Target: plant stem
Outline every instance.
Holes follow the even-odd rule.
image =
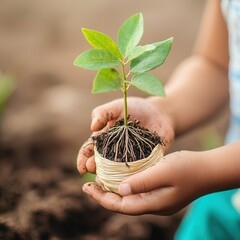
[[[127,81],[126,81],[127,79],[125,71],[125,66],[123,62],[122,64],[122,74],[123,86],[122,91],[123,91],[124,107],[124,125],[127,126],[128,115],[127,106]]]

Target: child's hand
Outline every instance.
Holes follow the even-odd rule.
[[[149,213],[155,213],[163,215],[167,215],[175,213],[187,205],[192,201],[202,195],[207,193],[206,185],[207,179],[206,175],[207,171],[205,164],[203,164],[201,152],[180,151],[167,155],[157,163],[158,164],[140,173],[133,175],[121,183],[119,187],[119,195],[113,193],[101,191],[103,190],[94,183],[88,183],[83,186],[83,191],[104,207],[112,211],[126,214],[135,215]]]
[[[83,191],[90,195],[96,201],[104,207],[113,211],[132,215],[148,213],[158,213],[162,215],[172,214],[181,209],[200,196],[213,192],[221,191],[240,187],[240,179],[239,175],[240,169],[240,141],[207,151],[196,152],[182,151],[169,154],[164,157],[154,166],[149,168],[126,179],[120,184],[118,189],[119,195],[108,192],[104,192],[97,186],[93,183],[88,183],[83,186]]]
[[[162,111],[161,107],[158,103],[157,107],[152,100],[148,100],[152,98],[143,99],[143,98],[130,97],[128,100],[128,111],[130,115],[130,119],[136,119],[141,121],[140,125],[154,132],[155,131],[162,137],[165,144],[164,151],[165,152],[169,149],[173,141],[174,136],[174,132],[173,125],[168,115]],[[92,117],[91,130],[96,133],[104,128],[109,128],[113,123],[115,121],[123,117],[123,101],[121,98],[98,107],[93,110]],[[96,167],[93,155],[94,154],[93,145],[90,138],[81,148],[78,155],[77,162],[77,168],[81,175],[87,172],[95,172]]]

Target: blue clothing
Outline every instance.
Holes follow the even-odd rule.
[[[183,220],[175,237],[176,240],[240,240],[240,190],[237,189],[209,194],[198,199],[192,204],[188,212]],[[230,97],[231,118],[229,127],[225,142],[230,143],[240,140],[240,0],[222,0],[222,10],[225,17],[229,33],[229,43],[230,61],[229,65]]]
[[[237,190],[228,190],[230,191],[219,192],[207,195],[200,198],[193,203],[188,213],[183,220],[175,238],[179,240],[240,240],[240,215],[233,205],[231,200],[233,195],[236,194]]]

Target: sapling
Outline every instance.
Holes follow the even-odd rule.
[[[139,160],[144,159],[150,155],[157,144],[163,144],[161,138],[156,134],[140,126],[140,119],[131,121],[128,114],[127,101],[127,91],[131,86],[136,88],[151,95],[160,96],[165,96],[164,88],[160,80],[149,72],[163,64],[169,53],[172,45],[173,38],[158,42],[141,46],[139,44],[143,34],[143,17],[141,13],[137,13],[126,20],[119,29],[117,37],[117,43],[107,35],[101,32],[84,28],[83,27],[82,31],[86,39],[93,48],[84,52],[76,58],[73,65],[92,70],[97,70],[98,72],[94,79],[92,93],[100,93],[112,91],[121,90],[123,95],[123,106],[124,114],[123,119],[118,120],[110,129],[94,137],[96,148],[102,157],[106,158],[115,162],[124,162],[129,168],[129,162],[133,162]]]

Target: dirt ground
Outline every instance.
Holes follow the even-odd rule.
[[[0,138],[0,240],[7,240],[36,240],[81,239],[85,240],[120,239],[162,239],[167,240],[172,238],[181,218],[181,213],[170,217],[150,216],[151,215],[131,217],[112,213],[102,208],[85,196],[81,190],[82,183],[91,177],[80,177],[76,170],[75,161],[79,147],[90,134],[89,126],[92,109],[98,105],[121,96],[116,94],[91,95],[90,91],[94,72],[75,68],[72,63],[78,54],[89,48],[81,32],[82,27],[103,31],[115,39],[117,30],[126,18],[137,12],[143,12],[145,28],[142,44],[163,40],[169,37],[174,36],[174,44],[170,55],[165,64],[154,72],[165,82],[178,63],[191,52],[205,1],[191,0],[176,1],[152,0],[111,1],[105,0],[98,1],[60,0],[41,1],[23,0],[2,0],[0,4],[0,69],[9,72],[14,76],[16,88],[6,106],[4,113],[1,117]],[[185,136],[174,144],[173,150],[180,149],[201,149],[201,143],[200,138],[210,129],[206,127],[200,132]],[[129,95],[145,96],[137,91],[131,90]],[[219,126],[225,125],[226,117],[220,117]]]

